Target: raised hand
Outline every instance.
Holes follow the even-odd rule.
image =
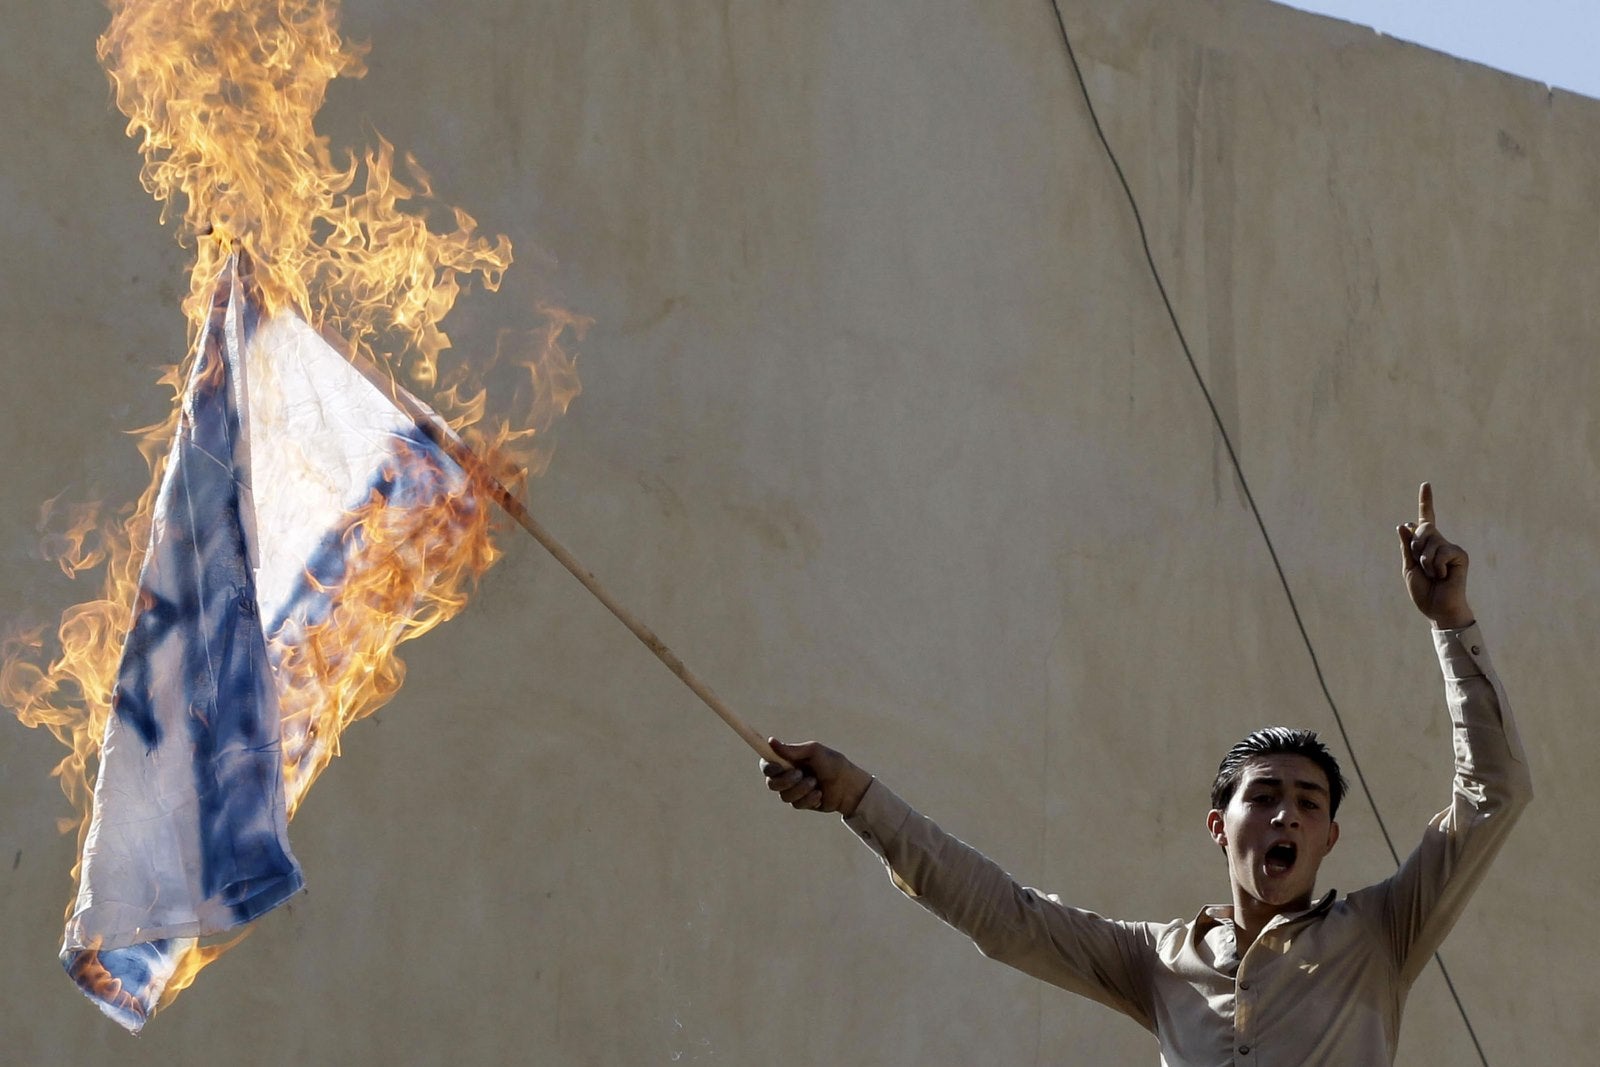
[[[1436,524],[1431,483],[1423,482],[1419,491],[1418,520],[1400,525],[1397,530],[1403,549],[1403,576],[1409,593],[1417,608],[1440,629],[1455,629],[1470,625],[1475,618],[1467,600],[1466,585],[1469,560],[1466,552],[1441,534]]]

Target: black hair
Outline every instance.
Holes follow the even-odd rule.
[[[1268,726],[1252,733],[1234,745],[1222,760],[1212,787],[1211,796],[1212,809],[1224,810],[1237,790],[1247,761],[1254,757],[1278,754],[1298,755],[1309,759],[1325,772],[1329,786],[1329,819],[1335,818],[1347,786],[1336,759],[1314,731],[1277,726]]]

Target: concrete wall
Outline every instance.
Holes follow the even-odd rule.
[[[556,461],[532,492],[535,511],[760,730],[828,739],[1029,881],[1120,917],[1169,918],[1226,895],[1225,869],[1202,831],[1208,780],[1226,743],[1268,720],[1335,730],[1262,543],[1144,265],[1132,217],[1091,129],[1045,2],[782,3],[350,0],[346,28],[373,43],[368,79],[336,88],[321,125],[338,144],[363,143],[374,126],[429,166],[442,197],[560,264],[544,272],[569,305],[596,317],[580,363],[587,390],[560,428]],[[1539,797],[1444,951],[1490,1063],[1585,1063],[1600,1037],[1587,977],[1596,941],[1597,720],[1585,673],[1600,621],[1599,372],[1600,105],[1259,0],[1067,2],[1062,5],[1181,319],[1242,459],[1381,812],[1405,849],[1446,797],[1451,749],[1426,627],[1400,589],[1392,525],[1411,516],[1416,482],[1434,480],[1445,527],[1473,552],[1473,594],[1531,750]],[[1151,1063],[1154,1043],[1130,1022],[993,965],[893,891],[875,860],[831,819],[796,815],[767,797],[748,751],[535,545],[512,535],[507,557],[464,617],[412,647],[408,687],[377,720],[360,725],[291,830],[310,885],[134,1040],[97,1016],[54,962],[71,858],[50,737],[0,722],[0,1034],[12,1062],[216,1062],[227,1042],[236,1062],[841,1063]],[[181,355],[184,253],[158,225],[93,55],[99,5],[13,0],[0,8],[0,358],[7,401],[0,604],[42,619],[83,595],[36,558],[35,505],[64,488],[131,497],[142,469],[122,431],[164,414],[152,368]],[[1467,1063],[1475,1053],[1435,968],[1410,997],[1401,1063]],[[1392,869],[1370,809],[1355,795],[1322,884],[1352,890]],[[454,332],[462,346],[493,336],[496,303],[463,307]]]

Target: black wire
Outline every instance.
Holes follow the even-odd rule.
[[[1338,730],[1349,753],[1352,769],[1373,813],[1385,843],[1397,867],[1402,861],[1359,763],[1341,713],[1331,693],[1288,580],[1225,425],[1187,341],[1155,261],[1142,216],[1123,169],[1101,125],[1057,1],[1051,0],[1062,42],[1096,134],[1113,167],[1132,212],[1150,272],[1195,381],[1201,391],[1264,542],[1323,695],[1333,715]],[[1484,1067],[1490,1066],[1461,999],[1438,951],[1433,955]]]

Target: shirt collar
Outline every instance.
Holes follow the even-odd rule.
[[[1197,934],[1203,934],[1209,928],[1233,921],[1233,908],[1231,904],[1214,904],[1204,906],[1197,915],[1194,924],[1194,928]],[[1275,917],[1269,925],[1282,925],[1302,919],[1319,916],[1330,908],[1337,896],[1337,890],[1331,888],[1323,897],[1309,908],[1294,912],[1283,913]]]

